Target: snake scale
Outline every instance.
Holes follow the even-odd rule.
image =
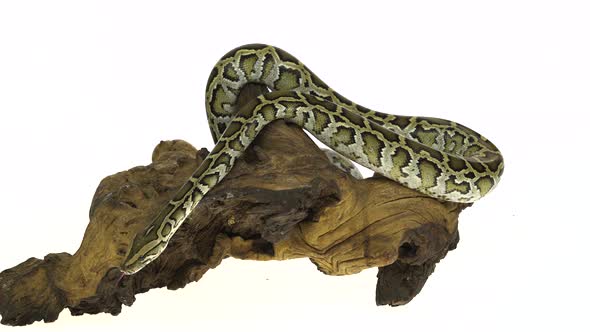
[[[228,174],[237,160],[266,125],[278,119],[300,126],[338,153],[398,183],[439,200],[468,203],[476,201],[491,191],[498,183],[503,170],[503,158],[498,149],[488,140],[471,129],[451,121],[435,118],[392,115],[374,111],[350,101],[329,87],[296,58],[277,47],[259,44],[237,47],[220,59],[210,74],[206,89],[206,111],[215,146],[190,178],[144,231],[137,234],[121,268],[123,274],[134,274],[158,257],[165,249],[169,241],[187,217],[205,195]],[[237,109],[236,103],[241,90],[248,82],[268,86],[269,92],[258,97],[244,107]]]

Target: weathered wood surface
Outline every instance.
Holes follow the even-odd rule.
[[[197,167],[208,152],[204,149],[198,150],[182,140],[161,142],[154,150],[152,164],[138,167],[106,177],[98,186],[90,207],[90,220],[79,249],[75,254],[62,253],[50,254],[41,259],[33,258],[0,273],[0,306],[1,324],[24,325],[40,320],[54,321],[65,307],[74,315],[103,312],[119,314],[122,304],[131,305],[137,294],[159,287],[177,289],[200,279],[206,271],[217,266],[226,257],[259,260],[280,260],[308,257],[321,272],[332,275],[352,274],[371,267],[379,267],[376,297],[377,304],[401,305],[408,302],[419,292],[438,261],[457,245],[458,239],[458,214],[468,205],[453,203],[442,203],[380,176],[358,180],[331,165],[323,153],[301,129],[279,121],[265,129],[226,178],[207,195],[172,239],[167,249],[158,259],[135,275],[127,276],[117,283],[120,273],[117,268],[123,261],[135,234],[142,230]],[[241,97],[242,104],[264,90],[252,85]]]

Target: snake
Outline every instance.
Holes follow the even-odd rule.
[[[156,259],[165,249],[175,233],[206,194],[224,178],[266,125],[279,120],[301,127],[337,153],[393,181],[440,201],[471,203],[485,196],[497,186],[504,169],[503,157],[497,147],[488,139],[467,127],[452,121],[430,117],[396,115],[378,112],[354,103],[331,88],[295,57],[280,48],[263,44],[249,44],[234,49],[221,58],[215,65],[206,84],[206,112],[209,126],[215,145],[197,169],[151,222],[140,232],[136,234],[120,270],[125,275],[135,274]],[[242,107],[237,108],[237,101],[242,89],[249,83],[264,85],[268,90]],[[379,62],[365,66],[379,67]]]

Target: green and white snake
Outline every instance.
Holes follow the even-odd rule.
[[[165,249],[171,238],[204,196],[229,173],[235,163],[266,125],[280,119],[300,126],[338,153],[396,182],[439,200],[468,203],[476,201],[491,191],[498,183],[503,170],[503,158],[498,149],[488,140],[471,129],[451,121],[435,118],[392,115],[373,111],[350,101],[329,87],[296,58],[281,49],[269,45],[253,44],[239,47],[231,51],[218,61],[211,73],[206,88],[206,111],[215,146],[196,171],[145,230],[136,236],[121,269],[124,274],[134,274],[158,257]],[[237,109],[236,103],[241,90],[248,82],[266,85],[271,92],[261,95],[244,107]]]

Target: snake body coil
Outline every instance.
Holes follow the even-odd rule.
[[[353,103],[330,88],[297,59],[283,50],[272,46],[255,44],[242,46],[231,51],[216,64],[208,80],[206,94],[206,109],[212,135],[216,145],[191,177],[147,228],[135,238],[122,270],[126,274],[134,274],[155,259],[163,252],[172,236],[207,192],[220,182],[264,127],[275,120],[281,119],[299,126],[342,155],[403,185],[440,200],[459,202],[473,202],[487,194],[497,185],[503,170],[503,159],[498,149],[487,139],[465,126],[444,119],[393,115],[377,112]],[[236,104],[241,88],[248,83],[265,84],[271,91],[238,110]]]

